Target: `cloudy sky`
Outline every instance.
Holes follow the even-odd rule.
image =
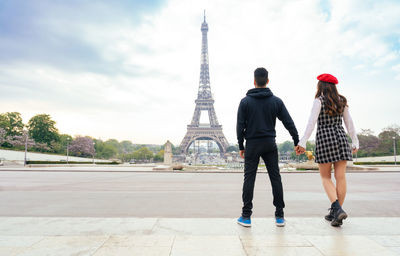
[[[56,122],[60,132],[75,135],[87,135],[103,139],[131,140],[135,143],[163,143],[169,138],[175,145],[180,143],[192,118],[199,80],[202,14],[206,8],[208,27],[211,86],[218,118],[230,143],[236,143],[235,128],[237,107],[240,100],[252,86],[254,68],[265,66],[270,72],[270,87],[275,94],[283,99],[297,125],[299,132],[303,134],[315,92],[317,74],[332,73],[339,78],[338,90],[348,98],[349,106],[358,131],[368,128],[378,133],[383,128],[393,124],[400,124],[400,2],[396,0],[322,0],[277,1],[273,0],[247,1],[223,0],[201,1],[187,0],[105,1],[1,0],[0,5],[0,112],[16,111],[21,113],[26,123],[34,114],[49,113]],[[281,125],[277,124],[278,143],[291,138]]]

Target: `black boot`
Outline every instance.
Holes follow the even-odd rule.
[[[337,227],[342,225],[342,221],[347,218],[347,214],[346,213],[342,208],[339,203],[337,199],[333,204],[332,202],[333,214],[334,217],[331,223],[331,225]]]
[[[328,221],[332,221],[334,218],[333,212],[333,208],[330,208],[329,210],[329,214],[325,216],[325,219]]]

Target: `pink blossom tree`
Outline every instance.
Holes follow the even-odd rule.
[[[8,136],[6,140],[6,141],[14,147],[18,147],[25,146],[26,140],[27,140],[27,144],[28,148],[34,147],[35,145],[35,144],[34,140],[28,137],[28,138],[25,137],[28,136],[27,133],[25,133],[22,135]]]
[[[78,156],[93,156],[95,152],[93,139],[92,139],[89,137],[84,137],[78,136],[70,143],[69,147],[69,151],[74,154]]]
[[[5,141],[6,143],[6,130],[2,128],[0,128],[0,147]]]
[[[4,142],[6,142],[10,144],[14,147],[25,147],[25,143],[27,144],[27,148],[35,148],[39,150],[49,150],[49,148],[46,143],[36,143],[29,135],[27,131],[24,131],[22,135],[18,135],[8,136],[4,139]],[[0,132],[0,138],[1,136],[1,130]],[[1,142],[1,138],[0,140]]]

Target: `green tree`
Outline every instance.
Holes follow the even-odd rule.
[[[133,152],[129,153],[120,155],[119,159],[124,162],[128,162],[133,159],[134,159],[134,153]]]
[[[311,142],[308,141],[306,144],[306,150],[309,151],[313,151],[315,154],[315,144]]]
[[[234,152],[232,151],[238,152],[239,150],[239,148],[237,144],[235,145],[231,145],[227,147],[226,151],[229,152]]]
[[[375,156],[379,155],[379,138],[373,134],[373,131],[369,129],[362,129],[362,132],[357,135],[359,140],[359,149],[358,154],[357,152],[358,157]]]
[[[0,128],[3,128],[6,132],[6,136],[15,136],[22,135],[23,133],[24,123],[23,125],[21,114],[17,112],[8,112],[6,113],[0,114]]]
[[[58,141],[53,141],[51,144],[51,152],[53,152],[59,154],[66,154],[67,147],[73,140],[72,136],[71,136],[67,134],[61,134]]]
[[[301,161],[307,159],[305,155],[303,154],[299,156],[297,156],[294,150],[294,145],[292,141],[286,141],[278,145],[278,150],[279,154],[284,155],[290,154],[290,158],[293,159],[297,159]],[[306,145],[306,150],[309,151],[313,151],[314,153],[315,146],[316,145],[311,142],[307,142]]]
[[[109,159],[115,157],[117,153],[117,148],[116,148],[113,146],[109,144],[104,144],[104,147],[102,149],[102,153],[101,151],[102,157],[103,158]]]
[[[135,146],[131,141],[125,140],[120,142],[120,146],[122,147],[122,151],[125,153],[129,153],[134,151],[135,150]]]
[[[153,158],[154,153],[151,151],[146,147],[143,147],[137,150],[133,153],[134,159],[141,160],[151,160],[149,159]]]
[[[180,146],[174,146],[172,143],[172,152],[174,155],[178,155],[181,154],[181,150]]]
[[[293,142],[289,141],[285,141],[285,142],[278,145],[278,150],[280,154],[281,152],[281,154],[293,151],[294,147]]]
[[[400,131],[400,127],[395,125],[386,128],[378,135],[379,141],[379,143],[378,150],[381,155],[390,155],[394,153],[393,148],[393,137],[397,141],[396,150],[398,153],[399,147]]]
[[[154,161],[159,162],[165,161],[164,160],[164,149],[160,150],[157,154],[154,155]]]
[[[29,136],[33,138],[36,142],[41,143],[45,143],[50,146],[52,142],[56,141],[56,143],[59,139],[58,129],[55,127],[56,123],[55,121],[51,119],[50,115],[46,114],[38,114],[40,115],[36,115],[29,120],[28,125]]]
[[[107,159],[109,159],[115,157],[118,152],[118,149],[113,142],[109,143],[104,142],[101,140],[94,140],[95,142],[95,146],[96,156],[100,158]]]
[[[113,139],[108,139],[108,140],[104,142],[104,143],[110,147],[115,148],[113,149],[117,152],[115,153],[123,153],[122,145],[117,141],[119,140]]]

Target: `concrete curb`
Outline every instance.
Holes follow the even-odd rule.
[[[83,172],[87,173],[94,172],[102,172],[113,173],[111,172],[120,173],[205,173],[203,174],[210,173],[226,173],[224,174],[233,173],[243,173],[243,170],[234,171],[230,170],[226,171],[214,170],[197,170],[199,171],[193,170],[188,171],[166,170],[153,170],[149,171],[139,170],[124,170],[126,171],[118,170],[47,170],[41,169],[39,170],[30,168],[22,169],[12,169],[0,168],[0,172]],[[347,170],[347,173],[399,173],[400,169],[395,171],[375,170]],[[316,170],[310,170],[304,171],[306,170],[296,171],[289,171],[281,170],[280,173],[289,173],[296,174],[303,173],[301,174],[314,173],[320,173]],[[258,173],[267,173],[267,171],[263,171],[259,170]]]

